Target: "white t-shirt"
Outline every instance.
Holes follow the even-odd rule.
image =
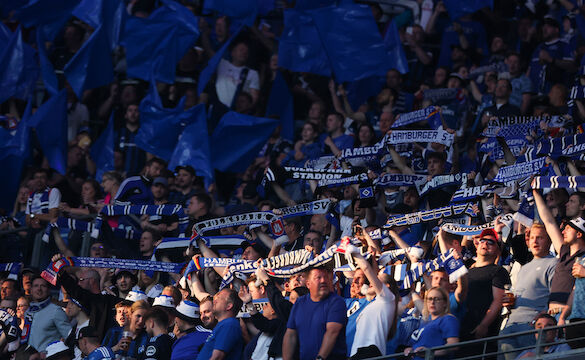
[[[238,67],[227,61],[222,58],[217,70],[217,78],[215,86],[218,98],[223,104],[229,107],[231,106],[236,90],[240,81],[240,73],[245,67]],[[260,90],[259,79],[257,71],[250,69],[249,70],[242,90],[246,92],[250,92],[250,89]]]
[[[256,347],[251,356],[251,360],[265,360],[269,359],[268,354],[269,347],[274,337],[265,333],[261,333],[257,341]],[[282,356],[274,359],[277,360],[282,360]]]
[[[353,218],[343,215],[340,219],[340,227],[342,232],[341,237],[348,236],[352,236],[353,232],[352,224],[353,222]],[[364,219],[360,219],[360,225],[365,229],[368,225],[366,218],[362,218]]]
[[[41,202],[42,192],[38,192],[33,194],[32,202],[30,208],[30,210],[28,206],[25,212],[27,214],[41,214]],[[52,188],[50,191],[48,200],[49,202],[48,207],[49,209],[58,208],[61,201],[61,194],[58,188]]]
[[[387,337],[395,316],[395,295],[384,285],[382,289],[382,293],[376,296],[375,300],[370,303],[358,316],[356,320],[356,332],[350,354],[353,356],[359,348],[375,345],[381,351],[382,355],[386,355],[386,349]]]

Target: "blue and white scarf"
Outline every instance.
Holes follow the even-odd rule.
[[[522,163],[507,166],[500,168],[496,176],[493,180],[494,182],[507,183],[512,181],[521,179],[531,175],[538,174],[545,165],[545,158],[539,158],[534,160]]]
[[[493,221],[479,225],[464,225],[452,223],[446,223],[441,226],[441,230],[456,235],[471,236],[480,234],[483,230],[492,228],[496,225],[495,220]],[[506,214],[499,219],[508,227],[511,227],[513,220],[513,214]]]
[[[576,106],[575,104],[575,100],[581,99],[585,99],[585,86],[581,85],[574,85],[571,89],[569,95],[569,99],[567,103],[568,107],[572,109]]]
[[[180,236],[184,236],[186,227],[187,227],[189,220],[188,215],[185,214],[181,204],[165,204],[163,205],[107,205],[103,207],[98,216],[94,221],[94,226],[92,230],[91,237],[95,239],[99,237],[99,230],[101,227],[103,220],[102,216],[104,215],[108,216],[135,215],[160,215],[158,216],[167,215],[165,216],[177,215],[179,224]]]
[[[272,234],[277,238],[276,241],[283,240],[286,236],[284,230],[284,225],[281,217],[271,212],[252,212],[207,220],[199,222],[194,225],[191,239],[194,240],[198,238],[205,240],[204,233],[210,231],[230,227],[242,225],[254,225],[258,224],[263,225],[268,225]]]
[[[288,178],[295,180],[326,180],[339,179],[345,177],[351,176],[352,170],[339,168],[340,169],[315,169],[311,168],[289,167],[282,167],[286,173]]]
[[[424,175],[417,175],[395,174],[385,174],[373,180],[373,184],[379,187],[383,188],[387,187],[414,186],[418,187],[423,185],[427,180],[428,176]]]
[[[11,279],[17,280],[19,275],[22,264],[20,263],[0,263],[0,272],[9,272],[8,278]]]
[[[353,148],[349,148],[342,150],[340,157],[342,159],[361,158],[367,156],[371,156],[380,157],[387,153],[386,146],[385,148],[386,143],[385,139],[387,138],[385,134],[384,138],[372,146],[361,147]]]
[[[396,144],[416,142],[433,143],[439,143],[448,146],[452,146],[454,139],[454,135],[444,130],[441,129],[437,130],[393,130],[387,138],[387,144]]]
[[[397,128],[405,126],[411,124],[423,121],[427,121],[431,127],[431,128],[436,129],[441,125],[440,112],[441,111],[440,107],[433,106],[429,106],[429,107],[419,110],[407,113],[399,114],[397,118],[393,124],[391,128]]]
[[[585,133],[579,134],[544,140],[538,143],[537,148],[537,155],[548,155],[555,159],[561,157],[569,157],[573,158],[581,154],[585,153]]]
[[[30,334],[31,327],[35,314],[37,313],[46,307],[51,303],[51,297],[49,296],[48,298],[42,301],[38,302],[30,302],[29,307],[26,311],[24,317],[25,323],[24,321],[24,326],[22,330],[21,337],[20,341],[21,345],[27,344]]]
[[[585,176],[555,176],[547,177],[539,176],[534,178],[532,185],[532,189],[543,189],[548,188],[552,189],[561,188],[567,188],[574,189],[582,187],[585,187]]]
[[[524,137],[530,134],[531,130],[539,129],[540,120],[541,119],[537,118],[533,120],[526,123],[520,123],[511,125],[503,126],[495,125],[497,126],[489,126],[483,131],[481,135],[485,137],[503,137],[507,139],[519,137]]]
[[[436,103],[444,101],[455,100],[461,100],[464,96],[462,89],[452,88],[442,88],[440,89],[428,89],[423,91],[424,100],[430,101],[432,103]]]
[[[417,189],[420,196],[426,195],[429,191],[440,188],[454,185],[459,186],[466,187],[467,183],[467,174],[456,173],[458,174],[441,175],[435,176],[431,180],[424,184],[417,184]]]
[[[88,222],[71,218],[59,217],[56,222],[48,224],[42,237],[42,240],[47,243],[49,242],[50,234],[53,229],[66,229],[75,230],[92,233],[96,225],[92,222]],[[135,229],[129,226],[124,228],[116,228],[111,230],[116,238],[121,238],[129,240],[139,240],[142,232],[133,230]]]
[[[324,187],[329,188],[342,187],[354,184],[358,184],[367,181],[369,178],[367,173],[360,173],[355,175],[339,179],[329,180],[320,180],[318,183],[318,187]]]
[[[508,72],[508,65],[503,62],[499,62],[491,64],[482,66],[473,69],[469,71],[469,78],[472,79],[476,78],[488,72],[494,72],[499,73],[504,72]]]
[[[427,222],[440,219],[464,215],[474,216],[476,215],[473,209],[474,203],[463,203],[465,204],[451,205],[431,210],[421,211],[404,215],[397,215],[389,217],[386,223],[383,227],[386,228],[390,228],[398,226],[406,226],[423,222]]]

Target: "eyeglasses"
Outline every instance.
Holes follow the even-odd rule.
[[[491,246],[497,245],[495,244],[497,243],[493,240],[488,238],[483,238],[479,239],[480,244],[481,243],[485,243]]]
[[[92,246],[91,249],[93,251],[98,251],[96,250],[104,249],[104,246]]]
[[[444,299],[440,297],[430,297],[425,299],[429,302],[437,302],[444,301]]]

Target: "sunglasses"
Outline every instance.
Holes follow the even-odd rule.
[[[488,238],[483,238],[479,239],[479,242],[482,243],[486,243],[491,246],[492,246],[496,245],[496,241]]]

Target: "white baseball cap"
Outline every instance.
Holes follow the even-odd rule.
[[[167,295],[160,295],[154,299],[153,306],[159,306],[169,308],[175,308],[174,301],[172,297]]]
[[[148,298],[146,294],[142,291],[138,290],[131,290],[126,297],[125,300],[128,300],[134,302],[142,300],[147,300]]]

